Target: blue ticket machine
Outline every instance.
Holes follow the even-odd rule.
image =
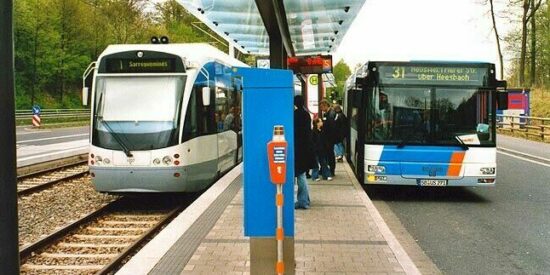
[[[276,269],[277,257],[277,203],[276,199],[277,187],[270,176],[268,149],[268,144],[273,144],[274,134],[274,127],[279,129],[284,128],[284,141],[286,141],[286,172],[285,181],[282,185],[283,199],[282,213],[284,238],[283,242],[285,274],[294,274],[294,177],[293,98],[294,94],[293,73],[288,70],[279,70],[248,68],[233,68],[234,77],[239,78],[242,83],[243,94],[242,115],[243,127],[244,197],[244,235],[250,237],[251,274],[273,274]]]

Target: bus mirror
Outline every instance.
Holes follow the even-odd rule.
[[[508,92],[497,92],[497,108],[500,110],[507,110],[508,108]]]
[[[203,106],[210,106],[210,88],[208,87],[203,87],[201,91],[202,93],[202,98]]]
[[[82,104],[83,106],[87,106],[88,105],[88,101],[89,91],[88,87],[83,87],[82,90]]]

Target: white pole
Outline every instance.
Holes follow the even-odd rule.
[[[277,260],[278,260],[277,264],[277,268],[278,274],[283,274],[284,270],[283,263],[283,241],[284,237],[283,228],[283,205],[282,200],[283,194],[282,189],[283,191],[283,184],[277,184],[277,195],[276,201],[278,201],[277,206]]]
[[[230,57],[235,58],[235,48],[230,44],[228,44],[229,49],[229,53],[228,53]]]

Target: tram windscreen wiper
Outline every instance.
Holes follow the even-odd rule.
[[[469,150],[469,147],[464,143],[460,137],[455,135],[454,137],[457,142],[458,140],[458,144],[459,143],[461,148],[464,150]]]
[[[105,126],[108,132],[115,140],[120,146],[123,150],[127,157],[132,157],[133,155],[126,144],[125,143],[117,133],[113,131],[108,122],[100,118],[99,121],[100,122]]]

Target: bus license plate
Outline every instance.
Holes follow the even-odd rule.
[[[420,185],[423,186],[446,186],[447,184],[447,180],[435,179],[421,179],[420,181]]]

